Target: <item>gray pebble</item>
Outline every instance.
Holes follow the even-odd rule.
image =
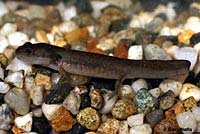
[[[147,122],[152,126],[150,127],[153,127],[163,119],[164,119],[164,114],[162,109],[159,109],[155,110],[147,114],[146,117]]]
[[[7,104],[2,104],[0,107],[0,129],[6,130],[10,130],[14,121],[14,116],[13,118],[12,112],[8,106]],[[1,134],[1,130],[0,132]]]
[[[163,24],[163,20],[160,18],[157,17],[155,18],[146,25],[146,30],[153,33],[158,33],[161,29]]]

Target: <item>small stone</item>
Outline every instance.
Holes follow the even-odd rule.
[[[119,98],[124,99],[133,99],[136,93],[134,91],[130,85],[123,85],[119,90],[119,94],[118,92]]]
[[[52,104],[50,105],[43,103],[42,108],[43,113],[48,120],[52,120],[51,119],[54,114],[62,105],[60,104]]]
[[[154,88],[148,91],[152,94],[150,95],[154,96],[156,98],[157,98],[162,94],[162,90],[159,88]]]
[[[10,107],[12,109],[17,113],[21,115],[24,115],[28,113],[29,111],[30,104],[30,100],[29,96],[25,90],[18,88],[12,88],[12,90],[11,88],[4,97],[4,100]],[[17,104],[16,102],[17,99]]]
[[[53,129],[57,132],[66,131],[71,129],[72,127],[76,122],[70,114],[70,112],[63,107],[60,107],[53,115],[51,119],[51,125]]]
[[[78,114],[81,103],[81,99],[79,94],[78,94],[73,91],[71,91],[68,96],[67,96],[63,102],[63,106],[68,110],[74,115]]]
[[[135,92],[136,94],[140,89],[145,88],[147,89],[148,87],[146,80],[142,79],[139,79],[135,81],[131,84],[131,86]]]
[[[46,19],[48,20],[52,20],[49,22],[53,25],[56,25],[61,23],[62,22],[62,18],[60,13],[58,9],[57,9],[53,6],[49,6],[51,5],[45,7],[46,15]]]
[[[86,108],[80,111],[77,116],[76,118],[77,118],[78,123],[80,123],[80,124],[88,129],[93,130],[95,130],[99,127],[100,123],[100,118],[97,111],[94,109],[90,107]]]
[[[67,134],[84,134],[82,133],[86,134],[84,133],[88,131],[89,130],[78,123],[77,122],[74,126],[73,124],[72,130],[71,128],[68,132],[67,130]],[[96,134],[96,133],[95,132],[95,134]]]
[[[0,2],[0,10],[1,8],[0,12],[0,16],[1,16],[7,13],[8,11],[9,13],[9,10],[7,6],[6,6],[4,2]]]
[[[77,29],[72,31],[65,34],[65,36],[64,36],[66,41],[70,44],[77,41],[84,42],[86,42],[89,37],[89,33],[87,29],[88,28],[79,28],[81,29]]]
[[[190,66],[190,70],[194,70],[193,69],[197,61],[198,53],[194,48],[190,47],[182,47],[184,48],[180,48],[176,50],[174,54],[174,58],[177,60],[186,60],[190,61],[191,65]]]
[[[108,119],[100,125],[100,126],[97,131],[97,133],[104,134],[117,134],[118,131],[120,126],[120,121],[119,121],[114,118],[109,118],[111,119]]]
[[[17,25],[12,23],[8,23],[4,24],[2,28],[0,30],[0,35],[5,36],[6,36],[14,32],[16,32],[17,28]]]
[[[144,118],[145,114],[144,113],[140,113],[138,114],[129,116],[127,119],[128,125],[131,127],[139,125],[142,125],[144,122]]]
[[[8,59],[5,54],[1,53],[0,54],[0,62],[2,65],[2,66],[6,67],[8,63]]]
[[[61,12],[63,12],[63,17],[64,21],[68,21],[72,19],[73,17],[77,16],[77,14],[76,7],[74,6],[70,6],[70,7],[63,9],[65,10]]]
[[[13,59],[13,58],[15,55],[15,49],[10,47],[6,47],[8,48],[5,48],[3,52],[8,59]],[[6,44],[5,43],[5,45],[6,45]]]
[[[200,42],[199,38],[200,36],[200,32],[197,33],[192,35],[192,37],[191,37],[189,42],[190,42],[191,45],[194,45],[199,43]]]
[[[59,29],[62,33],[66,33],[71,32],[77,29],[78,28],[77,24],[73,21],[66,21],[64,22],[59,25]]]
[[[184,100],[192,96],[193,96],[196,101],[198,102],[200,99],[200,89],[194,85],[189,83],[185,83],[184,85],[183,83],[183,87],[181,91],[179,96],[180,100]]]
[[[187,45],[191,44],[190,43],[190,39],[195,33],[195,32],[189,29],[190,30],[186,30],[181,33],[178,37],[178,41],[181,43],[183,43]]]
[[[136,113],[137,111],[135,106],[133,102],[133,101],[126,99],[121,99],[123,100],[118,100],[114,106],[112,110],[112,114],[115,118],[120,119],[125,119],[129,116]]]
[[[28,76],[26,77],[25,78],[25,88],[28,92],[29,94],[30,92],[35,86],[35,81],[33,77],[29,76]]]
[[[0,130],[0,133],[3,134],[8,134],[8,132],[4,130]]]
[[[169,55],[168,56],[166,52],[157,45],[153,44],[148,44],[150,45],[147,45],[143,47],[144,55],[145,59],[148,60],[171,60],[171,57]]]
[[[135,126],[130,128],[130,133],[128,134],[152,134],[152,130],[149,124],[142,124],[144,125]]]
[[[160,133],[169,134],[177,134],[177,131],[179,128],[177,121],[172,119],[163,119],[162,121],[157,124],[154,128],[154,134],[162,134]]]
[[[95,21],[91,15],[87,13],[82,13],[72,19],[79,27],[83,27],[90,26],[95,24]]]
[[[29,41],[29,39],[27,35],[21,32],[14,32],[8,35],[8,40],[10,45],[16,48],[23,45],[24,44]]]
[[[147,122],[151,125],[152,128],[154,128],[156,124],[160,122],[160,121],[164,119],[164,114],[162,109],[158,109],[156,110],[155,110],[147,114],[146,113],[146,118]]]
[[[128,51],[128,59],[137,60],[142,60],[143,58],[143,50],[142,45],[133,45],[135,46],[131,46]]]
[[[128,55],[128,49],[124,43],[120,42],[114,52],[114,55],[115,57],[127,59]]]
[[[47,35],[45,31],[41,30],[37,30],[35,33],[36,40],[39,42],[41,42],[48,43],[49,41],[47,37]]]
[[[96,48],[98,48],[104,51],[111,50],[117,47],[117,42],[116,44],[115,40],[111,39],[105,39],[101,41],[96,45]]]
[[[44,19],[46,18],[46,14],[44,8],[42,6],[36,5],[31,5],[29,8],[29,12],[31,19],[35,18],[39,18]]]
[[[68,77],[70,77],[70,84],[73,86],[83,85],[87,83],[88,81],[88,77],[86,76],[78,75],[74,75],[72,74]]]
[[[13,72],[8,75],[5,79],[6,82],[9,83],[10,83],[19,88],[22,88],[23,86],[23,76],[22,71],[18,71],[20,72]]]
[[[134,99],[134,102],[137,108],[137,111],[140,113],[147,113],[156,108],[158,104],[158,100],[151,95],[148,91],[147,89],[143,88],[139,90],[136,95]]]
[[[30,91],[30,98],[31,98],[34,105],[38,106],[42,104],[43,100],[43,87],[38,85],[37,85],[31,90]]]
[[[158,33],[162,28],[163,24],[163,20],[160,18],[157,17],[155,18],[151,21],[145,26],[146,30],[153,33]]]
[[[35,78],[36,85],[39,85],[44,86],[44,89],[49,90],[50,90],[52,86],[51,82],[51,78],[49,76],[38,73],[37,74]]]
[[[197,124],[197,122],[194,115],[190,112],[185,112],[183,113],[182,113],[176,116],[178,117],[176,117],[179,127],[182,128],[188,128],[192,130],[190,131],[188,132],[192,134],[192,132],[194,132],[196,128]]]
[[[160,96],[159,100],[160,104],[160,108],[165,110],[173,106],[175,101],[175,95],[170,89],[169,91],[165,93],[161,96]]]
[[[89,95],[91,99],[91,107],[92,107],[96,109],[101,109],[105,103],[104,100],[104,99],[100,91],[101,90],[95,89],[91,89],[90,93],[89,94]]]
[[[176,120],[176,116],[180,114],[181,113],[185,112],[185,109],[182,102],[179,102],[177,103],[171,108],[165,112],[165,116],[167,119],[171,119]]]
[[[32,121],[33,123],[32,117],[32,113],[29,113],[23,116],[19,116],[15,118],[14,122],[16,126],[26,132],[30,132],[32,128]]]
[[[51,133],[52,129],[51,131],[52,128],[48,120],[43,116],[39,118],[37,117],[33,117],[32,131],[36,132],[40,134],[47,134]]]
[[[86,93],[84,93],[80,95],[81,99],[81,105],[79,110],[83,109],[87,107],[91,107],[91,100],[88,92]]]
[[[114,39],[117,44],[118,42],[119,44],[120,40],[125,39],[135,40],[136,29],[131,28],[129,29],[128,29],[120,31],[114,35],[113,39]]]
[[[13,114],[12,116],[12,111],[10,109],[7,104],[2,104],[0,107],[0,121],[1,119],[0,124],[0,129],[3,130],[10,130],[12,126],[14,119]]]
[[[4,51],[9,45],[7,38],[3,36],[0,36],[0,53],[3,53]]]
[[[198,123],[199,121],[200,123],[200,113],[199,115],[200,111],[200,107],[195,106],[195,107],[192,108],[192,112],[195,117]]]
[[[75,3],[76,7],[76,10],[78,14],[83,13],[90,13],[94,10],[93,9],[91,5],[90,0],[86,0],[82,1],[78,1]]]
[[[129,22],[129,20],[125,18],[124,20],[124,18],[122,19],[112,20],[110,25],[109,28],[109,32],[113,32],[111,31],[115,32],[118,32],[122,30],[126,29],[127,26]]]
[[[169,91],[170,90],[174,93],[176,97],[180,94],[182,87],[182,83],[178,81],[169,79],[165,79],[167,80],[162,81],[159,86],[159,87],[162,91],[163,92],[165,93]]]
[[[194,96],[193,98],[192,96],[182,101],[183,104],[186,111],[191,111],[193,107],[197,106],[197,102],[195,101]]]
[[[0,93],[4,94],[8,92],[10,88],[9,84],[8,84],[4,82],[0,82]]]
[[[42,109],[43,108],[37,108],[33,110],[32,111],[34,117],[38,117],[38,118],[43,116]]]
[[[120,121],[119,130],[118,129],[118,134],[128,134],[129,130],[128,126],[128,122],[126,121]]]

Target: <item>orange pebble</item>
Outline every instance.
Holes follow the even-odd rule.
[[[128,50],[125,44],[121,42],[120,42],[116,49],[115,48],[114,56],[120,58],[125,58],[125,60],[128,56]]]
[[[191,44],[190,43],[190,38],[196,33],[193,31],[188,29],[188,30],[183,31],[178,37],[178,41],[181,43],[183,43],[187,45]]]
[[[87,41],[86,48],[89,49],[95,48],[98,42],[97,40],[93,38],[89,38]]]

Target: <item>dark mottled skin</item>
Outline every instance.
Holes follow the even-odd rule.
[[[50,45],[43,43],[33,44],[29,43],[25,43],[24,45],[19,47],[16,51],[17,58],[27,63],[32,64],[37,64],[52,67],[59,70],[61,68],[65,70],[65,71],[69,73],[87,76],[111,79],[121,79],[144,78],[171,78],[177,76],[183,75],[186,77],[189,71],[190,62],[185,60],[170,60],[166,61],[158,60],[134,60],[122,59],[114,57],[103,55],[97,54],[78,51],[72,50],[69,48],[63,48]]]

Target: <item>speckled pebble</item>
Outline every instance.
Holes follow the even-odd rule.
[[[6,104],[8,104],[12,110],[13,110],[17,113],[21,115],[24,115],[28,113],[29,112],[30,102],[30,98],[28,94],[25,90],[18,88],[12,88],[4,97],[4,101],[5,99]],[[17,104],[16,102],[17,99]]]
[[[149,124],[142,124],[144,125],[135,126],[130,128],[130,134],[152,134],[152,130]]]
[[[175,95],[170,89],[169,91],[163,94],[159,97],[159,100],[160,108],[165,110],[173,106],[175,101]]]
[[[11,129],[14,119],[14,115],[13,117],[12,112],[10,109],[7,104],[2,104],[0,107],[0,121],[1,119],[0,124],[0,129],[3,130],[7,130]]]
[[[120,121],[119,121],[114,118],[110,118],[112,119],[107,119],[106,121],[101,124],[97,131],[97,133],[104,134],[117,134],[118,131],[120,126]]]
[[[123,85],[119,90],[118,94],[119,98],[124,99],[122,98],[127,99],[133,99],[136,93],[134,91],[130,85]]]
[[[36,85],[39,85],[44,86],[44,89],[49,90],[50,90],[52,86],[51,82],[51,78],[49,76],[38,73],[37,74],[35,78]]]
[[[98,109],[101,109],[105,103],[104,100],[104,99],[100,91],[101,90],[95,89],[91,89],[90,93],[89,94],[89,95],[91,99],[91,107]]]
[[[195,99],[194,100],[194,96],[193,98],[192,96],[182,101],[184,107],[186,111],[191,111],[193,107],[197,106],[197,103]]]
[[[137,111],[134,103],[133,102],[133,101],[126,99],[121,99],[123,100],[118,100],[114,106],[112,110],[112,114],[115,118],[120,119],[125,119],[129,116],[136,113]]]
[[[120,121],[119,130],[118,129],[118,134],[128,134],[129,130],[128,123],[127,121]]]
[[[44,88],[41,86],[37,85],[33,88],[32,89],[31,91],[30,89],[30,98],[31,98],[34,105],[38,106],[42,104],[43,100],[43,94]]]
[[[87,108],[86,108],[82,110],[78,113],[77,118],[76,116],[78,123],[79,123],[83,126],[91,130],[95,130],[99,127],[100,123],[100,118],[97,111],[94,109],[90,107],[89,107]]]

